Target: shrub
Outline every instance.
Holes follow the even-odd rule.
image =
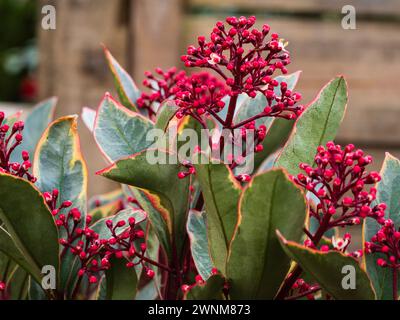
[[[76,116],[66,116],[51,122],[55,98],[41,103],[28,116],[25,124],[18,119],[19,115],[6,118],[1,112],[0,143],[0,217],[2,221],[0,248],[4,274],[0,287],[1,298],[26,298],[26,290],[30,299],[398,299],[399,242],[398,180],[400,176],[400,161],[388,154],[380,173],[367,170],[373,158],[351,144],[343,147],[332,142],[344,115],[347,102],[347,87],[343,76],[336,77],[325,86],[312,102],[305,106],[299,105],[302,95],[294,91],[300,72],[287,74],[290,56],[285,43],[265,24],[260,31],[254,28],[255,17],[228,17],[226,23],[217,22],[209,39],[198,37],[198,46],[188,46],[187,54],[181,57],[186,67],[211,70],[188,74],[175,68],[146,73],[143,85],[149,89],[142,93],[105,47],[105,55],[114,78],[120,103],[106,93],[97,110],[83,108],[82,117],[110,166],[96,173],[121,184],[117,190],[87,200],[87,168],[80,152]],[[337,230],[364,224],[364,240],[359,250],[350,251],[351,233],[339,237]],[[175,154],[188,143],[187,129],[199,136],[206,132],[206,144],[195,143],[184,156]],[[54,267],[54,286],[48,270],[48,266]],[[155,132],[162,133],[155,139],[148,139]],[[29,156],[35,151],[32,169]]]

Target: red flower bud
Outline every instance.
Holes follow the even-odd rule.
[[[155,276],[155,272],[151,269],[147,269],[146,272],[147,277],[151,279]]]
[[[97,283],[97,278],[95,276],[91,276],[89,277],[89,281],[92,285],[93,284]]]

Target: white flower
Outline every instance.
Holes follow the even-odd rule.
[[[341,251],[345,248],[346,248],[349,243],[349,239],[337,238],[336,239],[333,235],[332,240],[332,244],[334,248],[340,251]]]
[[[221,61],[221,57],[217,54],[215,53],[211,53],[210,55],[210,59],[208,59],[208,63],[212,65],[214,65],[220,62]]]

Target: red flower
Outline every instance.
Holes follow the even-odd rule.
[[[241,93],[245,93],[253,98],[260,92],[267,98],[268,103],[265,107],[263,116],[279,116],[291,119],[296,118],[302,111],[304,107],[295,105],[301,98],[300,94],[287,90],[287,83],[280,84],[271,77],[278,69],[284,74],[288,73],[286,67],[290,62],[290,56],[283,43],[277,34],[273,34],[267,39],[270,29],[269,25],[264,25],[261,30],[252,28],[256,21],[256,17],[252,16],[248,18],[227,17],[226,21],[228,26],[219,20],[210,35],[210,41],[206,41],[206,38],[202,36],[198,38],[198,47],[192,45],[187,48],[187,55],[180,57],[187,67],[197,67],[210,68],[222,76],[230,88],[231,95],[235,96]],[[276,90],[280,94],[275,94]]]
[[[225,104],[222,99],[227,93],[224,83],[223,83],[207,72],[200,72],[202,73],[195,74],[185,79],[183,79],[177,83],[178,91],[176,94],[176,103],[180,109],[176,114],[179,119],[186,115],[190,115],[197,117],[207,113],[215,114],[222,110]]]
[[[186,77],[186,73],[183,71],[179,71],[174,67],[167,70],[169,71],[164,71],[160,68],[155,68],[155,75],[149,71],[145,72],[146,79],[143,81],[143,85],[148,88],[151,89],[151,93],[142,93],[140,97],[137,102],[139,108],[147,109],[150,116],[154,114],[157,110],[158,105],[162,103],[166,99],[174,97],[178,90],[177,83],[181,81],[185,81]]]

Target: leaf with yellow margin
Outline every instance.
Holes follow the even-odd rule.
[[[58,188],[59,194],[57,203],[58,207],[63,201],[69,200],[72,201],[74,207],[78,208],[82,215],[82,221],[80,227],[84,227],[87,210],[87,171],[86,164],[81,153],[80,144],[77,128],[77,116],[66,116],[58,119],[51,123],[42,136],[38,143],[34,158],[33,173],[38,179],[36,184],[42,192],[51,191]],[[61,287],[64,288],[71,274],[76,275],[76,270],[73,270],[74,256],[68,252],[65,256],[62,266],[61,275]],[[61,232],[61,237],[66,237],[65,232]]]

